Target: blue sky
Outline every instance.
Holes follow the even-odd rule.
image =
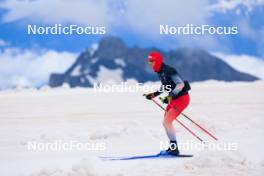
[[[258,47],[263,45],[263,38],[254,38],[253,35],[263,36],[264,18],[264,7],[263,3],[248,3],[238,2],[237,5],[221,5],[221,1],[194,1],[190,0],[190,4],[181,2],[175,3],[171,0],[165,1],[156,1],[156,5],[150,5],[147,3],[153,2],[148,0],[131,3],[130,0],[126,1],[114,0],[100,2],[104,5],[92,5],[99,10],[95,14],[84,12],[83,15],[89,15],[88,19],[82,18],[82,20],[78,20],[78,14],[72,17],[67,13],[75,13],[80,9],[72,9],[69,11],[62,12],[57,16],[62,16],[68,14],[65,18],[61,17],[53,21],[51,17],[57,14],[50,14],[50,19],[46,19],[49,14],[45,13],[45,8],[52,6],[59,11],[65,11],[59,8],[68,8],[72,4],[66,5],[60,0],[51,1],[35,0],[44,2],[38,4],[33,1],[24,0],[20,1],[11,0],[7,1],[1,0],[0,5],[1,9],[0,14],[1,19],[0,28],[1,39],[9,42],[14,46],[25,48],[39,46],[45,48],[54,49],[60,51],[65,51],[77,52],[81,51],[92,43],[97,41],[103,36],[97,35],[92,36],[82,35],[47,35],[43,36],[39,35],[27,35],[27,24],[36,24],[46,26],[58,23],[66,25],[68,24],[93,25],[98,17],[98,23],[107,26],[108,34],[122,37],[129,45],[150,46],[155,46],[167,49],[173,49],[182,46],[195,47],[199,47],[215,51],[224,50],[234,54],[246,54],[258,56],[263,56],[264,54]],[[212,47],[206,46],[203,41],[196,41],[191,37],[187,39],[178,39],[174,36],[164,37],[158,35],[157,31],[159,22],[164,24],[177,25],[190,23],[207,24],[217,26],[239,26],[239,31],[243,30],[243,24],[248,26],[249,33],[257,33],[249,36],[243,32],[238,35],[232,36],[211,36],[216,44]],[[131,16],[144,12],[145,7],[149,14],[145,15],[141,14],[142,20],[137,23],[145,22],[145,26],[141,24],[136,24],[138,19],[133,19]],[[86,5],[101,4],[91,0],[80,0],[73,2]],[[156,24],[150,17],[153,12],[153,19],[157,16],[162,16],[160,21],[158,19]],[[199,6],[192,12],[187,11],[194,8],[188,8],[187,5]],[[181,6],[186,9],[186,12],[176,12],[180,8],[175,6]],[[169,9],[166,3],[172,4],[176,7]],[[157,34],[148,35],[149,31],[155,31]],[[138,9],[138,13],[135,9],[137,5],[143,7]],[[115,19],[113,20],[103,16],[110,16]],[[157,6],[160,8],[157,15],[156,13]],[[38,13],[35,18],[34,15],[38,11],[44,11]],[[180,18],[184,19],[179,22],[177,20]],[[197,19],[192,16],[200,16]],[[95,19],[88,23],[91,18]],[[127,14],[128,17],[121,18]],[[100,6],[105,6],[106,10]],[[210,8],[214,10],[204,10]],[[26,14],[22,11],[28,11]],[[106,15],[97,15],[101,13]],[[42,4],[47,6],[40,6]],[[85,8],[79,10],[85,10]]]
[[[129,46],[136,45],[143,47],[149,47],[153,46],[167,50],[182,47],[197,47],[205,49],[211,52],[218,52],[228,55],[246,55],[264,60],[264,0],[236,0],[232,1],[218,0],[187,0],[183,1],[165,0],[159,0],[155,1],[149,0],[80,0],[73,1],[52,0],[0,0],[0,52],[1,50],[0,61],[3,66],[11,65],[7,62],[12,62],[12,56],[19,54],[25,54],[25,51],[31,52],[32,55],[43,56],[47,52],[67,53],[72,56],[75,56],[93,43],[97,42],[103,35],[27,35],[27,24],[36,24],[42,26],[53,26],[55,23],[64,25],[75,24],[82,26],[97,25],[102,25],[107,27],[107,34],[118,36],[124,39]],[[158,32],[160,24],[167,24],[173,26],[180,26],[188,24],[192,24],[199,25],[206,24],[214,26],[238,26],[239,35],[186,36],[160,36]],[[3,62],[1,62],[1,57],[7,59]],[[13,70],[10,74],[11,76],[17,71]],[[62,68],[54,71],[61,71],[66,68]],[[66,61],[70,64],[73,59]],[[10,73],[3,72],[6,76]],[[63,58],[61,58],[59,62],[63,62]],[[45,79],[48,74],[51,70],[48,70]],[[0,88],[1,86],[1,75],[0,77]],[[10,52],[7,53],[8,48]]]

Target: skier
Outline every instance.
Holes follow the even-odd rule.
[[[165,129],[167,135],[170,141],[170,145],[166,152],[172,155],[179,155],[179,151],[176,138],[175,131],[172,123],[188,105],[190,101],[190,98],[188,92],[190,88],[188,81],[183,81],[182,77],[178,73],[176,70],[163,62],[163,56],[158,52],[154,51],[149,54],[148,59],[148,63],[152,66],[153,71],[157,73],[162,84],[162,88],[156,92],[147,94],[146,97],[149,101],[164,92],[168,92],[168,96],[161,99],[163,103],[167,103],[166,111],[164,115],[163,125]]]

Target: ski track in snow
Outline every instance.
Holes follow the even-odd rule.
[[[264,154],[262,150],[263,146],[264,122],[263,118],[264,114],[264,81],[249,83],[236,82],[230,83],[211,81],[192,84],[191,103],[185,112],[220,138],[220,142],[234,142],[238,144],[238,150],[234,151],[186,150],[181,153],[188,154],[194,154],[194,158],[158,159],[150,159],[126,161],[102,161],[97,156],[130,156],[155,154],[159,152],[160,141],[167,141],[163,128],[161,124],[163,112],[150,101],[145,100],[142,96],[142,92],[136,93],[94,93],[92,89],[77,88],[73,89],[61,88],[51,89],[47,88],[39,90],[32,89],[22,90],[7,90],[0,92],[0,143],[0,174],[8,176],[86,176],[100,175],[104,176],[141,175],[164,175],[168,176],[173,175],[193,176],[202,175],[232,175],[247,176],[245,175],[262,176],[264,172]],[[73,140],[84,142],[106,142],[106,151],[27,151],[27,141],[51,142],[56,140],[68,141]],[[179,125],[175,124],[178,139],[180,143],[190,141],[194,144],[199,143]],[[210,139],[200,131],[196,129],[197,133],[205,139]],[[184,118],[180,117],[182,121],[190,125]]]

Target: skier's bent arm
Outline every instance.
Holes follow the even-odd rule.
[[[181,92],[184,87],[184,82],[181,77],[177,74],[176,74],[172,76],[172,79],[176,85],[174,89],[170,92],[170,96],[174,97],[180,92]]]
[[[156,91],[153,93],[155,97],[158,96],[163,93],[164,89],[162,84],[160,88],[160,89]]]

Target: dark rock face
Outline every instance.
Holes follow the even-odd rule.
[[[109,36],[104,38],[100,41],[96,50],[88,49],[80,54],[75,63],[64,73],[59,74],[55,73],[50,75],[49,84],[52,87],[60,86],[64,83],[68,83],[72,87],[78,86],[87,87],[92,86],[98,75],[102,66],[110,70],[114,70],[118,69],[122,71],[122,75],[120,75],[123,80],[131,79],[135,79],[139,82],[154,81],[159,80],[155,73],[153,73],[146,61],[146,59],[149,53],[154,50],[161,52],[164,57],[164,62],[169,64],[176,68],[183,78],[192,81],[199,81],[211,79],[227,81],[253,81],[259,79],[251,75],[237,71],[221,60],[200,49],[180,48],[175,51],[164,52],[156,48],[145,48],[134,47],[130,48],[119,38]],[[110,74],[108,79],[112,79]]]

